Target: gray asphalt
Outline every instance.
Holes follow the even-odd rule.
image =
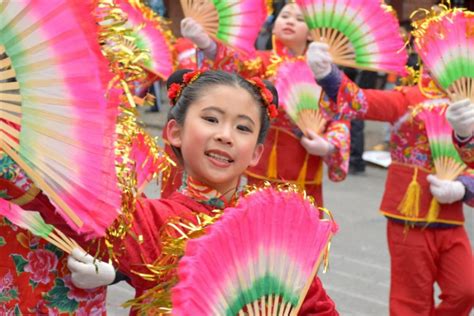
[[[325,206],[331,211],[340,227],[339,233],[333,238],[330,255],[330,265],[326,274],[318,273],[328,293],[336,303],[340,315],[365,316],[379,316],[388,315],[389,271],[389,255],[387,250],[385,233],[386,219],[378,213],[379,204],[382,196],[386,174],[386,170],[378,167],[369,166],[365,175],[349,176],[345,181],[338,183],[332,183],[325,177],[324,190]],[[108,315],[127,315],[128,311],[120,307],[121,302],[133,297],[133,289],[124,282],[109,287],[108,296]],[[383,140],[383,124],[369,122],[366,127],[366,149]],[[143,115],[143,119],[153,134],[160,135],[165,113]],[[465,208],[466,228],[470,236],[471,244],[474,239],[474,221],[472,208]],[[147,189],[147,193],[152,196],[156,196],[158,192],[156,185],[150,185]]]

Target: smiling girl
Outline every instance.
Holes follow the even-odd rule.
[[[349,140],[350,136],[347,122],[341,121],[329,121],[321,135],[308,131],[302,131],[308,134],[304,137],[284,111],[280,109],[277,119],[272,122],[261,159],[255,166],[250,166],[246,173],[250,184],[260,184],[266,180],[273,183],[288,182],[300,185],[309,194],[313,196],[319,206],[323,206],[322,187],[323,161],[328,165],[328,178],[333,181],[342,181],[346,177],[348,169],[350,144]],[[308,29],[299,6],[294,3],[289,3],[283,7],[276,19],[273,29],[273,51],[258,51],[255,58],[245,57],[220,44],[213,41],[205,32],[202,26],[191,18],[184,19],[181,24],[181,31],[184,37],[188,38],[192,41],[203,51],[207,58],[214,61],[214,68],[239,72],[246,77],[257,76],[271,80],[277,80],[278,68],[282,63],[304,57],[310,38]],[[167,186],[163,194],[169,194],[171,184]],[[176,182],[176,177],[171,179]]]
[[[175,269],[166,270],[166,266],[178,262],[179,256],[168,254],[165,248],[174,242],[179,236],[178,231],[169,228],[185,223],[197,224],[198,218],[202,220],[213,216],[213,210],[222,209],[235,204],[240,194],[240,177],[247,167],[256,165],[263,151],[263,142],[270,123],[270,118],[276,114],[277,95],[272,85],[268,86],[257,78],[246,80],[238,75],[217,71],[198,72],[178,71],[171,76],[168,82],[170,100],[173,105],[170,111],[166,128],[169,142],[188,176],[179,191],[172,194],[166,199],[139,199],[133,216],[131,228],[123,240],[116,240],[113,246],[119,270],[128,277],[138,296],[144,294],[149,289],[155,293],[166,292],[165,286],[175,277]],[[68,266],[72,272],[72,280],[78,287],[89,288],[99,285],[111,283],[111,266],[103,262],[94,261],[92,257],[76,249],[69,259]],[[300,315],[337,315],[333,302],[326,294],[318,278],[315,278],[300,311]],[[131,313],[143,312],[143,300],[138,300]]]

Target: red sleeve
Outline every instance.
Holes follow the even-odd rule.
[[[342,79],[337,94],[337,102],[325,96],[321,101],[321,105],[327,114],[336,119],[342,119],[347,120],[358,119],[382,121],[394,123],[406,113],[409,106],[417,104],[425,99],[417,86],[405,87],[400,89],[390,90],[361,89],[344,74],[342,74]]]
[[[298,315],[305,316],[336,316],[340,314],[336,310],[335,304],[325,291],[319,278],[315,277],[303,302],[301,309],[299,310]]]

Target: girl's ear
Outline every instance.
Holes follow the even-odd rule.
[[[257,145],[253,153],[252,158],[249,164],[249,167],[253,167],[257,165],[263,153],[264,145],[262,144],[257,144]]]
[[[175,119],[170,119],[172,120],[169,120],[166,126],[166,136],[171,145],[177,148],[181,148],[182,141],[181,136],[182,128]]]

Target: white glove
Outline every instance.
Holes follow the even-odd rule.
[[[446,112],[446,118],[450,123],[454,130],[457,135],[463,138],[472,137],[474,130],[474,103],[471,103],[469,99],[464,99],[450,104]]]
[[[209,35],[205,31],[203,27],[197,22],[193,19],[188,17],[181,20],[181,33],[183,37],[187,38],[193,42],[196,46],[203,50],[209,47],[213,42]]]
[[[318,42],[312,42],[309,46],[306,53],[306,57],[307,63],[311,69],[313,73],[315,78],[318,80],[322,79],[328,75],[331,71],[332,63],[332,58],[329,52],[329,47],[326,43]]]
[[[110,264],[96,259],[79,248],[74,248],[68,259],[67,265],[72,275],[72,281],[75,286],[82,289],[90,289],[102,286],[106,286],[110,284],[114,281],[116,273],[114,267]]]
[[[322,137],[317,134],[311,130],[307,130],[306,137],[304,134],[300,141],[302,146],[304,147],[309,154],[323,157],[330,153],[334,150],[334,146]]]
[[[432,194],[436,199],[439,203],[446,204],[450,204],[456,202],[464,198],[465,192],[465,188],[463,184],[459,181],[442,180],[438,179],[435,175],[428,175],[427,179],[430,184],[430,190]]]

